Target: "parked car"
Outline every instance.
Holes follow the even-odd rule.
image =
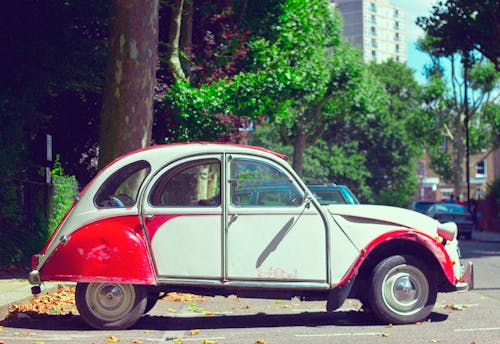
[[[314,195],[318,201],[321,205],[338,204],[358,204],[360,203],[348,187],[344,185],[338,185],[331,183],[324,183],[322,184],[307,184],[307,186]]]
[[[155,146],[127,154],[108,165],[81,192],[40,253],[33,256],[33,269],[28,276],[34,293],[40,293],[40,283],[47,280],[76,282],[76,305],[83,320],[97,329],[121,329],[131,327],[154,306],[161,293],[174,291],[200,294],[281,299],[298,297],[304,300],[327,300],[326,309],[331,312],[341,306],[346,298],[357,298],[369,305],[374,314],[386,323],[402,324],[425,320],[435,305],[437,293],[472,288],[472,263],[462,264],[459,259],[456,224],[443,224],[425,215],[406,209],[373,205],[338,205],[322,206],[289,165],[285,156],[259,147],[211,143],[192,143]],[[243,194],[250,189],[266,188],[265,202],[261,203]]]
[[[469,212],[465,206],[459,204],[449,203],[436,203],[427,210],[427,215],[443,223],[453,221],[451,222],[455,222],[458,228],[458,233],[459,237],[464,237],[470,239],[473,231],[475,227],[475,223],[473,215]]]
[[[421,213],[426,213],[426,212],[432,205],[436,203],[437,202],[429,201],[415,201],[411,203],[410,209],[417,211]]]

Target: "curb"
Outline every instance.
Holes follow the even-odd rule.
[[[17,279],[10,279],[8,280],[0,280],[0,293],[4,294],[4,298],[0,298],[0,321],[4,320],[9,316],[8,310],[12,305],[25,303],[33,297],[31,294],[31,286],[27,280]],[[42,284],[42,294],[54,292],[58,288],[61,283],[55,282],[46,282]]]

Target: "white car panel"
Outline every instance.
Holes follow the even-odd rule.
[[[151,244],[153,256],[158,272],[160,276],[177,277],[188,277],[221,278],[221,216],[213,215],[199,215],[197,216],[178,216],[167,221],[159,227],[152,239]]]

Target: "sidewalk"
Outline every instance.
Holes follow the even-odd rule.
[[[27,279],[19,278],[6,278],[0,277],[0,321],[4,319],[8,314],[8,310],[11,305],[18,303],[22,303],[26,301],[32,297],[31,286]],[[47,282],[41,285],[42,294],[56,290],[60,283],[56,282]]]
[[[476,231],[472,231],[472,240],[475,240],[487,242],[500,242],[500,232],[477,231]]]

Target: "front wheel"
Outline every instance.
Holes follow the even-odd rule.
[[[435,280],[431,271],[420,261],[413,256],[406,256],[395,255],[387,258],[381,261],[375,268],[371,277],[371,288],[369,298],[369,302],[372,310],[380,319],[389,323],[398,324],[405,324],[414,323],[423,320],[429,315],[433,308],[437,297],[437,290]]]
[[[126,329],[134,325],[143,314],[147,303],[147,294],[145,288],[139,285],[111,283],[78,283],[76,288],[75,297],[77,307],[80,314],[84,321],[92,327],[98,329],[106,329],[111,330]]]

